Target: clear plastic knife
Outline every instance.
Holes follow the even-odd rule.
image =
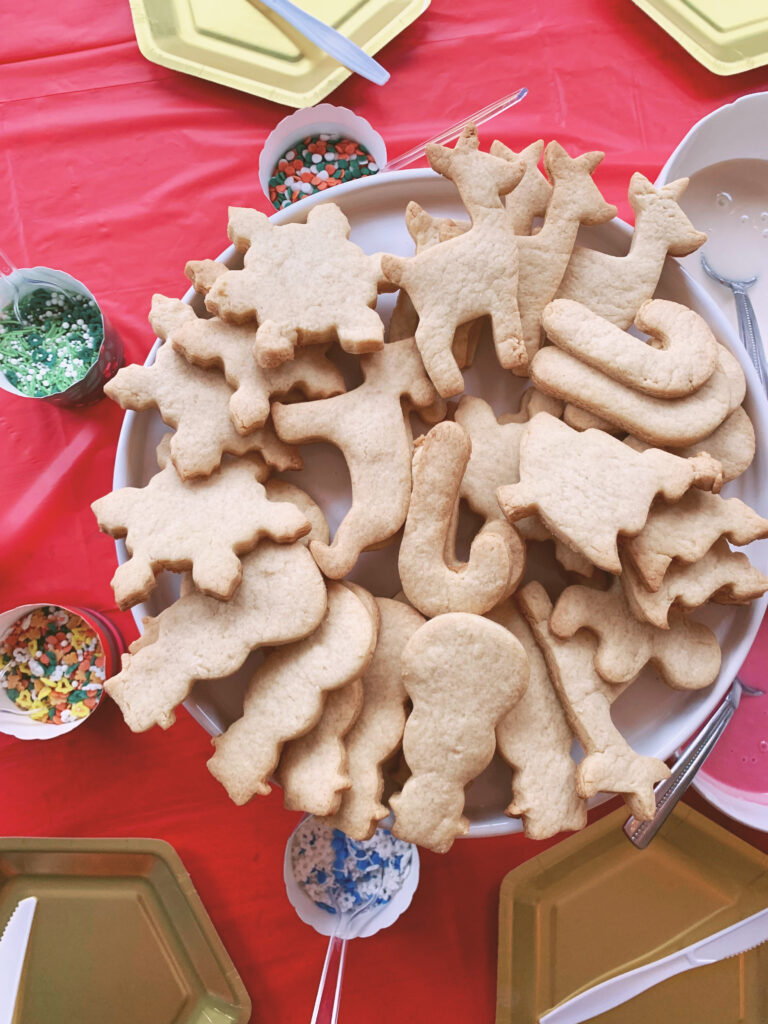
[[[13,1018],[33,919],[36,911],[37,899],[33,897],[27,897],[18,903],[0,938],[0,1024],[11,1024]]]
[[[768,940],[768,908],[664,958],[622,974],[597,985],[562,1004],[539,1018],[540,1024],[579,1024],[621,1004],[670,977],[688,970],[716,962],[744,952]]]

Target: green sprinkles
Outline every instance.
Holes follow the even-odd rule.
[[[64,391],[83,378],[97,359],[103,338],[103,326],[101,314],[95,301],[75,292],[37,288],[19,300],[20,319],[16,318],[12,302],[0,312],[0,367],[10,384],[27,396],[42,397]]]
[[[313,193],[326,190],[343,182],[374,174],[379,169],[370,153],[356,141],[327,134],[306,137],[286,151],[280,159],[269,181],[269,197],[275,209],[280,210]]]

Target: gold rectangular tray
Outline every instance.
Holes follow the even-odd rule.
[[[20,899],[35,895],[37,903],[13,1024],[232,1024],[245,1024],[250,1018],[251,1002],[177,854],[166,842],[142,839],[24,839],[0,839],[0,932]]]
[[[130,0],[135,32],[141,53],[152,62],[296,108],[317,104],[352,73],[313,44],[292,27],[253,0]],[[372,56],[428,8],[430,0],[301,0],[300,7],[310,14],[333,26]]]
[[[768,857],[687,806],[679,805],[651,845],[644,852],[633,847],[621,829],[627,814],[624,807],[508,873],[500,893],[496,1024],[535,1024],[541,1014],[599,982],[672,953],[768,906]],[[678,975],[594,1019],[594,1024],[637,1024],[641,1022],[688,1022],[701,1024],[764,1024],[768,1019],[768,943],[741,955]]]
[[[764,0],[673,0],[633,0],[636,4],[700,63],[714,73],[720,75],[732,75],[768,64],[768,3]]]

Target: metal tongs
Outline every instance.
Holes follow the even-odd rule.
[[[654,790],[656,801],[656,811],[652,819],[641,822],[633,816],[629,817],[624,826],[624,830],[631,842],[640,849],[646,848],[668,817],[706,759],[712,751],[738,707],[743,694],[752,697],[763,695],[763,691],[748,686],[736,677],[722,704],[684,750],[673,767],[670,777],[657,785]]]

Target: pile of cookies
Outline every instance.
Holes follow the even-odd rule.
[[[670,774],[664,762],[635,753],[611,720],[611,704],[649,664],[674,689],[707,688],[718,676],[721,654],[715,634],[687,613],[707,603],[744,604],[768,591],[768,579],[731,547],[768,536],[768,521],[719,489],[750,466],[755,447],[741,367],[695,311],[654,296],[666,256],[692,253],[704,240],[677,205],[685,180],[658,188],[636,173],[628,188],[637,223],[628,255],[612,256],[576,245],[577,228],[615,217],[591,177],[603,154],[570,157],[557,142],[535,142],[518,154],[496,141],[486,153],[469,125],[454,148],[429,146],[430,165],[457,185],[468,220],[437,219],[412,202],[404,214],[416,250],[411,258],[365,253],[349,240],[348,220],[332,201],[312,207],[304,223],[277,224],[252,209],[230,209],[228,235],[243,256],[242,270],[204,259],[185,268],[211,316],[198,317],[189,304],[155,295],[149,320],[163,342],[152,365],[123,367],[105,390],[125,409],[155,408],[172,431],[157,448],[159,471],[145,487],[121,489],[93,503],[101,530],[125,539],[129,557],[112,579],[117,602],[124,609],[149,596],[162,569],[185,573],[180,598],[150,620],[106,687],[133,731],[168,725],[197,680],[226,680],[263,647],[240,717],[218,738],[208,767],[237,804],[280,784],[288,807],[320,815],[355,839],[366,839],[392,810],[394,835],[443,853],[466,830],[465,789],[498,753],[511,767],[510,816],[520,816],[527,835],[538,838],[584,827],[587,799],[601,791],[621,794],[638,819],[653,815],[653,785]],[[276,474],[300,468],[318,441],[340,450],[349,471],[351,502],[332,539],[322,511],[310,495]],[[483,397],[466,394],[464,376],[486,328],[511,394],[529,377],[520,405],[498,417]],[[362,553],[389,545],[403,590],[376,597],[348,579]],[[456,552],[467,508],[482,521],[463,561]],[[387,333],[375,307],[379,293],[400,289]],[[340,365],[357,361],[363,382],[347,390]],[[574,760],[574,736],[585,754]]]

